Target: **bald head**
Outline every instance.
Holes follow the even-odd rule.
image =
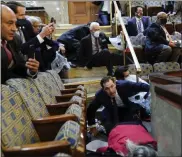
[[[14,12],[8,7],[5,5],[1,5],[2,17],[3,19],[3,16],[6,16],[6,14],[11,14],[15,16]]]
[[[164,12],[159,12],[157,15],[157,23],[161,25],[165,25],[167,22],[168,15]]]
[[[2,17],[1,24],[1,33],[2,31],[1,35],[2,39],[9,41],[9,40],[13,40],[14,34],[16,30],[16,22],[17,20],[15,15],[13,11],[8,7],[4,5],[1,5],[1,13]]]

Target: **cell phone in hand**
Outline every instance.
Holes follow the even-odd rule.
[[[35,46],[34,45],[30,45],[29,47],[28,54],[28,58],[36,59],[35,58]]]

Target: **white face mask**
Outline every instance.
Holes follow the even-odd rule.
[[[97,38],[99,37],[100,33],[100,31],[95,31],[94,33],[94,37]]]

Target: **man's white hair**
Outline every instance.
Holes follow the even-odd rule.
[[[34,25],[36,23],[42,23],[42,21],[40,17],[36,16],[30,16],[26,18],[32,23],[30,24]]]
[[[97,22],[92,22],[90,25],[90,30],[93,30],[94,26],[99,26],[101,25]]]

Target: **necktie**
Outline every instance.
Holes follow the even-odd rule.
[[[141,20],[139,20],[138,23],[138,34],[141,33],[142,33],[142,27]]]
[[[7,44],[5,40],[4,42],[2,39],[2,46],[4,49],[7,55],[8,59],[8,65],[10,65],[10,62],[11,64],[13,57],[12,59],[12,54],[10,50],[7,48]]]
[[[99,52],[99,49],[98,38],[95,38],[96,51]]]
[[[113,110],[113,120],[116,125],[119,121],[118,114],[118,107],[116,103],[115,96],[113,99],[112,97]]]

